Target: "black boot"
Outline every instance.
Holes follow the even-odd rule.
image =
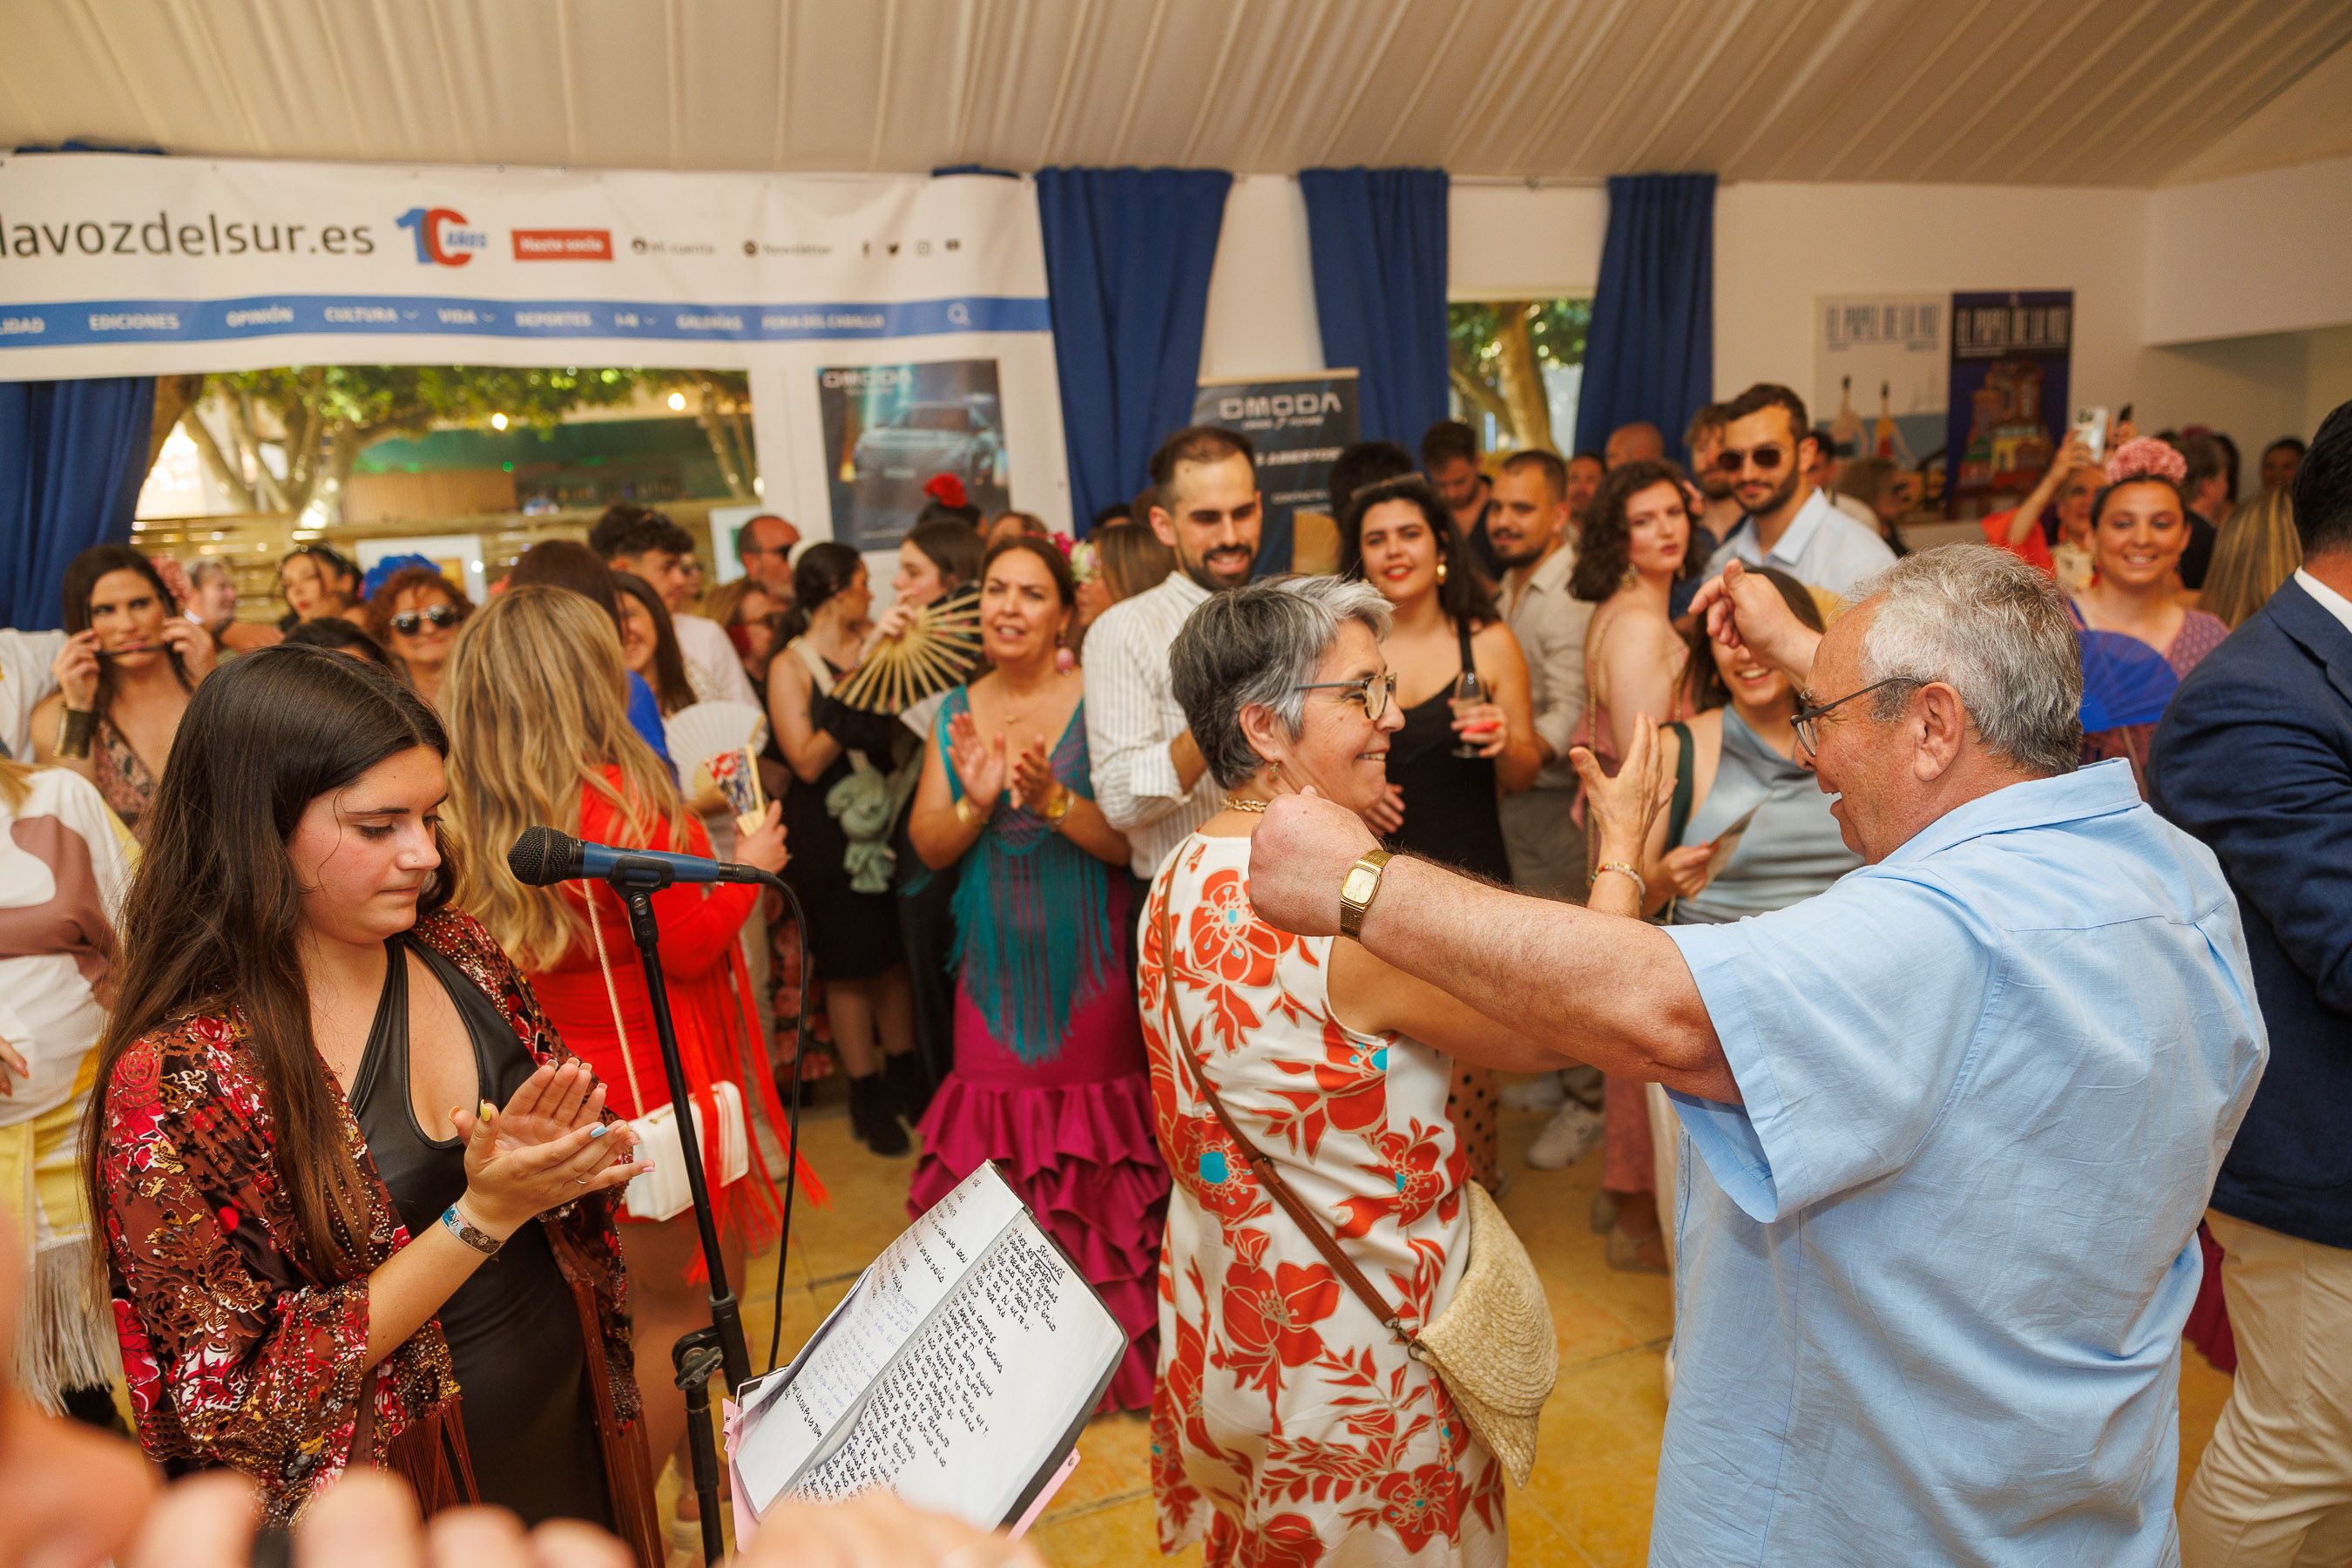
[[[910,1147],[908,1137],[898,1120],[889,1087],[880,1072],[849,1079],[851,1120],[856,1136],[876,1154],[891,1157],[906,1154]]]
[[[918,1051],[909,1050],[897,1055],[885,1055],[884,1071],[898,1111],[909,1127],[919,1125],[936,1089]]]

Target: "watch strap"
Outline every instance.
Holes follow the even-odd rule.
[[[1342,881],[1340,924],[1341,933],[1349,940],[1359,940],[1362,922],[1378,893],[1385,866],[1392,858],[1391,852],[1375,848],[1358,858]],[[1370,886],[1360,900],[1351,898],[1348,891],[1349,884],[1356,879],[1356,872],[1368,869],[1372,875]]]

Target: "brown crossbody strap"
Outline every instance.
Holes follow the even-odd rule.
[[[1209,1105],[1230,1141],[1242,1151],[1263,1188],[1289,1216],[1351,1291],[1400,1342],[1418,1352],[1419,1338],[1403,1328],[1400,1315],[1347,1255],[1329,1226],[1318,1220],[1278,1171],[1275,1162],[1243,1133],[1194,1058],[1175,1006],[1173,884],[1172,876],[1161,917],[1163,998],[1171,1054],[1183,1062],[1195,1089]]]

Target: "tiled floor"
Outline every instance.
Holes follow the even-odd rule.
[[[1672,1327],[1667,1280],[1611,1271],[1585,1217],[1598,1177],[1597,1156],[1560,1173],[1530,1171],[1517,1158],[1542,1118],[1504,1111],[1504,1164],[1513,1176],[1502,1204],[1544,1276],[1560,1342],[1562,1373],[1544,1418],[1538,1462],[1531,1484],[1508,1498],[1512,1562],[1523,1568],[1615,1568],[1644,1562],[1664,1405],[1661,1358]],[[783,1355],[789,1357],[871,1258],[905,1225],[904,1194],[912,1159],[880,1162],[852,1142],[845,1117],[812,1110],[804,1126],[804,1152],[833,1195],[830,1208],[798,1207],[784,1291]],[[1081,1463],[1034,1534],[1045,1557],[1059,1568],[1120,1568],[1159,1562],[1149,1481],[1149,1435],[1141,1415],[1097,1418],[1081,1442]],[[2229,1381],[2189,1351],[2183,1377],[2181,1478],[2185,1485],[2228,1394]],[[755,1260],[743,1290],[755,1367],[763,1365],[775,1292],[775,1254]],[[1197,1548],[1168,1562],[1197,1564]]]

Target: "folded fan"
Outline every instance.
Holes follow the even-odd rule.
[[[965,588],[916,613],[901,635],[878,644],[866,656],[857,669],[835,688],[833,695],[847,706],[866,712],[895,714],[968,680],[982,666],[978,589]]]

